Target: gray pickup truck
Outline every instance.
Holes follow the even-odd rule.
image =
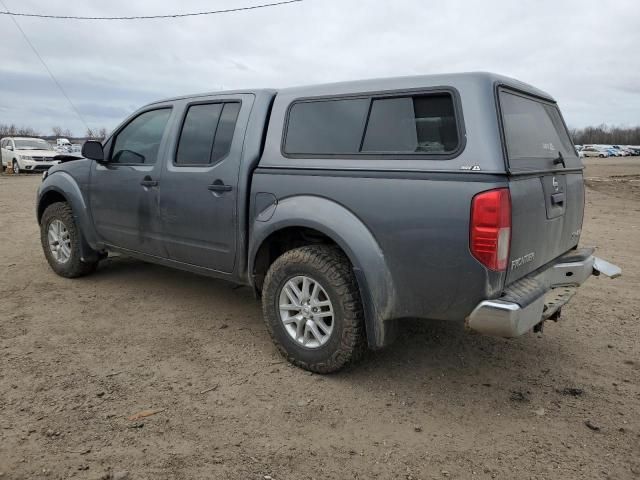
[[[617,276],[620,269],[593,256],[593,248],[579,248],[584,206],[583,168],[554,99],[544,92],[513,79],[483,72],[370,80],[274,90],[242,90],[180,97],[149,104],[126,119],[105,142],[87,142],[82,149],[85,159],[67,162],[49,169],[38,192],[37,211],[43,249],[51,268],[59,275],[73,278],[93,272],[109,251],[250,286],[262,300],[264,319],[275,344],[286,358],[302,368],[321,373],[337,371],[366,348],[382,348],[393,339],[399,320],[416,318],[464,321],[474,331],[511,338],[541,327],[545,320],[559,318],[562,306],[593,272]]]

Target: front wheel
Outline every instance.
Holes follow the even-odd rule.
[[[13,164],[12,166],[14,175],[15,174],[19,174],[20,172],[19,164],[18,164],[17,160],[13,160]]]
[[[283,356],[296,365],[312,372],[327,373],[339,370],[357,358],[365,344],[363,311],[358,288],[350,263],[343,253],[333,246],[314,245],[293,249],[280,256],[271,266],[265,279],[263,291],[263,314],[272,339]]]
[[[76,226],[70,206],[66,203],[60,202],[52,204],[45,209],[40,223],[42,247],[46,258],[50,266],[58,275],[69,278],[79,277],[93,272],[97,266],[98,261],[86,262],[81,259],[80,243],[81,239],[79,230]]]

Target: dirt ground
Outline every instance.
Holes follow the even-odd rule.
[[[0,178],[0,479],[257,479],[486,479],[640,479],[640,158],[587,160],[587,204],[582,245],[597,245],[599,254],[624,268],[622,279],[591,278],[564,311],[561,322],[547,324],[544,334],[530,334],[512,341],[467,334],[459,324],[407,321],[397,342],[386,350],[370,354],[359,364],[333,376],[312,375],[283,363],[264,329],[259,306],[249,289],[124,258],[107,259],[93,276],[69,281],[55,276],[44,261],[34,216],[35,191],[40,175]],[[127,417],[148,409],[160,410],[154,415],[131,421]]]

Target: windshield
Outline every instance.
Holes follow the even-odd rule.
[[[16,149],[21,150],[50,150],[50,146],[46,141],[39,139],[16,139],[15,142]]]
[[[580,162],[556,105],[538,100],[515,93],[500,91],[500,98],[506,147],[510,166],[517,169],[536,170],[552,168],[557,168],[559,162],[553,163],[557,158],[565,161],[567,167],[577,167],[581,166]]]

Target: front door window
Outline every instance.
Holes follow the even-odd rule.
[[[156,161],[160,145],[171,111],[169,108],[147,111],[143,113],[130,122],[126,127],[117,134],[109,163],[133,165],[147,165],[154,164]]]

